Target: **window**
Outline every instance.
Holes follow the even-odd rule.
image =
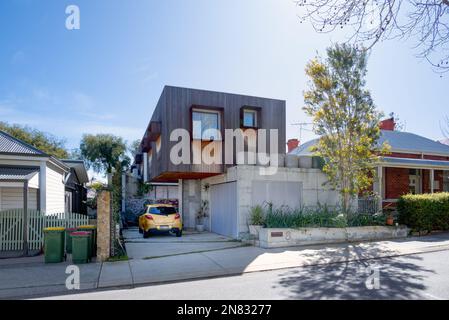
[[[171,207],[159,206],[161,207],[147,207],[147,209],[146,213],[161,215],[165,215],[166,216],[171,214],[175,214],[177,213],[175,208]]]
[[[449,170],[445,171],[443,171],[443,191],[445,192],[449,192]]]
[[[160,135],[156,141],[155,146],[156,144],[156,151],[157,155],[159,155],[161,148],[161,137]]]
[[[210,110],[195,110],[195,108],[192,112],[192,117],[193,139],[200,140],[221,140],[220,127],[220,116],[219,112],[214,111]]]
[[[244,110],[243,113],[243,126],[246,127],[253,127],[253,128],[257,127],[257,112],[254,110]]]

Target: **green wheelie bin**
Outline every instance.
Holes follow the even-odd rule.
[[[77,231],[81,231],[90,232],[91,234],[90,244],[91,248],[89,252],[90,252],[90,257],[92,257],[96,255],[96,242],[97,244],[96,238],[97,240],[96,231],[96,226],[94,225],[82,225],[77,227]]]
[[[49,227],[44,229],[44,245],[45,263],[57,263],[62,262],[65,258],[65,227]]]
[[[65,234],[66,252],[67,254],[72,253],[72,244],[71,233],[77,231],[77,229],[75,228],[66,228],[65,230]]]
[[[80,231],[76,231],[71,233],[72,241],[72,262],[75,264],[79,264],[88,263],[90,259],[89,254],[89,240],[91,236],[89,232]]]

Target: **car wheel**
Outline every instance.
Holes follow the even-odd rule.
[[[182,229],[181,231],[177,231],[176,233],[176,237],[181,237],[182,235]]]
[[[141,233],[142,235],[143,231],[140,227],[139,229],[139,233]]]
[[[150,234],[150,232],[148,231],[143,231],[143,238],[149,238]]]

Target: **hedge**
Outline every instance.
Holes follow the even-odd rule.
[[[425,231],[429,232],[433,230],[449,230],[449,192],[442,193],[427,194],[413,195],[411,194],[402,196],[397,203],[397,209],[399,214],[398,218],[400,224],[404,224],[411,228],[414,231]]]

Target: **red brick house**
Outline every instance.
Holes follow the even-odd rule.
[[[396,131],[394,119],[388,119],[381,122],[381,136],[378,143],[387,142],[391,147],[390,152],[387,156],[380,158],[377,168],[377,174],[373,186],[373,190],[382,197],[382,207],[389,206],[393,206],[400,196],[409,193],[414,193],[416,194],[449,191],[449,145],[436,141],[408,132]],[[289,153],[301,156],[311,156],[310,147],[317,143],[317,138],[297,147]]]

